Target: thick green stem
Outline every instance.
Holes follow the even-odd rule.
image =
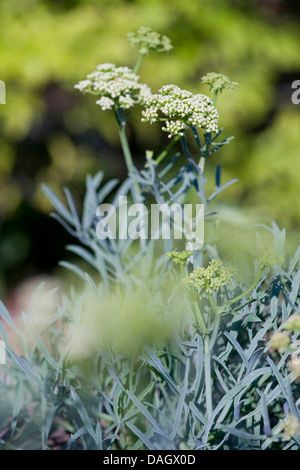
[[[141,196],[141,194],[139,186],[137,182],[134,178],[133,176],[134,174],[134,167],[131,153],[126,133],[126,128],[124,124],[118,122],[118,124],[120,140],[124,156],[128,171],[129,175],[129,176],[133,177],[133,183],[135,193],[138,199],[140,200]]]
[[[134,167],[130,150],[127,138],[125,126],[119,126],[119,132],[120,140],[125,160],[127,166],[128,172],[130,175],[134,174]]]
[[[179,135],[176,135],[171,141],[168,145],[159,155],[156,159],[155,162],[157,164],[161,162],[168,154],[170,150],[179,139]]]
[[[226,306],[229,306],[233,304],[247,296],[247,295],[251,293],[258,283],[259,282],[264,271],[264,270],[265,269],[261,268],[258,273],[250,287],[245,291],[241,294],[228,302],[227,302]]]
[[[208,296],[209,302],[215,314],[218,313],[218,307],[212,295],[213,294],[208,294]]]
[[[205,164],[206,160],[206,158],[202,157],[201,157],[199,162],[199,166],[198,164],[200,170],[201,170],[202,173],[204,173]]]
[[[180,269],[184,279],[185,275],[186,277],[186,274],[184,270],[184,268],[182,264],[180,264]]]
[[[216,106],[217,97],[218,95],[218,91],[215,91],[213,97],[212,102],[213,100],[213,106]]]
[[[133,73],[137,74],[137,73],[139,69],[141,64],[144,57],[144,54],[140,54],[136,63],[133,69]]]
[[[202,335],[206,335],[207,333],[207,329],[203,316],[201,312],[198,304],[197,301],[194,301],[194,310],[193,310],[196,322],[196,324],[198,327],[199,331]]]
[[[204,341],[205,342],[204,346],[205,348],[204,361],[205,383],[206,408],[207,412],[207,417],[208,421],[211,417],[213,412],[212,387],[211,370],[211,354],[209,341],[209,337],[207,336]]]

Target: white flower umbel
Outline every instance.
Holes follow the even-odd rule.
[[[165,121],[165,125],[161,130],[168,132],[168,136],[182,135],[185,128],[192,126],[201,128],[206,132],[218,132],[218,123],[219,115],[210,98],[202,94],[194,94],[185,90],[181,90],[177,85],[166,85],[161,88],[158,93],[147,98],[145,103],[146,109],[142,112],[143,116],[142,121],[152,123],[158,120]]]
[[[129,67],[116,67],[114,64],[106,63],[97,66],[97,70],[86,77],[88,79],[81,81],[74,87],[84,93],[88,93],[101,97],[95,102],[100,106],[102,110],[106,110],[111,109],[115,106],[125,109],[131,108],[137,104],[143,104],[147,98],[151,97],[151,90],[147,85],[139,83],[139,76],[133,73]]]

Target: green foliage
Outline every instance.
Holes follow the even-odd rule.
[[[185,328],[166,343],[148,346],[137,356],[129,358],[128,354],[114,352],[108,344],[106,349],[95,352],[88,337],[74,335],[74,328],[78,329],[85,317],[82,301],[77,295],[64,299],[43,327],[43,331],[35,329],[29,315],[22,318],[24,323],[19,332],[25,350],[22,357],[9,350],[9,364],[3,367],[5,375],[1,383],[1,422],[8,425],[7,432],[2,434],[1,449],[47,448],[47,440],[59,429],[65,429],[65,448],[78,449],[164,449],[168,450],[183,449],[299,449],[299,375],[290,369],[292,350],[277,353],[271,349],[268,340],[272,331],[280,331],[283,325],[299,308],[299,255],[287,262],[287,271],[281,270],[282,287],[278,288],[278,272],[269,275],[256,287],[248,298],[234,305],[234,310],[223,312],[220,318],[219,333],[208,341],[185,320]],[[205,375],[203,363],[207,348],[211,349],[212,415],[208,416],[205,398]],[[151,277],[147,282],[148,295],[136,299],[144,309],[154,303],[151,298],[161,281]],[[100,298],[92,308],[97,322],[103,305],[99,291]],[[204,317],[210,318],[212,313],[208,303],[202,298]],[[119,325],[125,335],[132,333],[129,319],[126,327]],[[118,318],[115,299],[111,296],[112,313]],[[216,300],[221,305],[229,293],[224,291]],[[134,280],[130,275],[126,280],[127,289]],[[159,299],[158,304],[166,308],[167,304]],[[291,340],[295,342],[298,334],[293,333]],[[121,332],[116,324],[115,337]],[[229,289],[238,293],[240,286]],[[110,302],[107,298],[105,306],[106,311]],[[74,355],[74,344],[79,355]],[[120,303],[117,309],[125,308]]]
[[[295,226],[299,225],[299,197],[297,174],[299,139],[299,112],[290,100],[292,79],[297,79],[300,69],[299,46],[299,25],[292,9],[296,4],[288,1],[268,10],[264,2],[217,0],[172,1],[172,10],[166,1],[84,0],[52,2],[48,0],[1,1],[2,32],[0,40],[1,78],[7,84],[7,104],[0,108],[1,131],[0,148],[0,192],[1,208],[8,226],[11,219],[24,214],[28,206],[35,209],[41,224],[41,213],[47,213],[50,207],[40,191],[40,183],[45,182],[58,191],[65,185],[76,187],[79,199],[84,187],[84,175],[88,172],[94,173],[99,166],[110,176],[124,178],[124,165],[115,149],[118,144],[117,130],[112,125],[112,121],[100,115],[93,105],[93,100],[80,100],[73,91],[74,84],[102,62],[111,61],[119,66],[136,63],[135,50],[122,38],[142,25],[160,32],[149,34],[155,44],[162,39],[161,32],[165,33],[176,47],[176,53],[150,55],[141,75],[142,83],[145,77],[154,92],[165,84],[165,78],[196,94],[200,88],[200,77],[213,70],[217,73],[222,72],[242,84],[235,92],[222,96],[219,111],[236,140],[229,150],[225,149],[221,158],[216,157],[215,163],[224,162],[226,178],[238,177],[242,184],[229,189],[227,201],[230,205],[261,208],[268,219],[275,219],[280,225]],[[22,268],[32,244],[28,233],[21,221],[1,243],[2,270],[8,273]],[[132,123],[137,135],[135,160],[143,163],[144,151],[154,139],[164,144],[158,125],[147,128],[137,120]],[[87,131],[101,133],[101,142],[95,140]],[[20,244],[29,248],[22,254],[18,252]],[[209,169],[209,175],[213,173],[213,165]]]
[[[145,166],[139,171],[135,166],[127,136],[129,117],[119,100],[114,105],[114,113],[129,177],[121,184],[114,179],[104,183],[103,171],[87,177],[84,200],[80,212],[69,189],[64,189],[65,202],[46,185],[42,188],[56,210],[53,216],[79,243],[67,247],[93,269],[83,269],[69,262],[62,262],[63,266],[77,274],[82,282],[82,293],[72,287],[69,292],[59,294],[54,290],[44,294],[42,284],[35,293],[28,311],[23,313],[17,326],[4,306],[0,303],[0,315],[11,329],[11,333],[0,323],[1,337],[6,341],[8,360],[1,383],[0,415],[4,423],[0,443],[1,449],[50,449],[58,432],[63,435],[59,449],[133,450],[222,449],[299,450],[299,365],[297,339],[299,331],[297,317],[300,306],[300,248],[292,259],[285,252],[285,230],[280,230],[276,224],[257,228],[255,237],[244,252],[239,252],[240,263],[234,268],[222,261],[223,240],[208,234],[203,247],[177,251],[178,239],[148,240],[102,238],[97,236],[97,207],[109,198],[119,212],[119,196],[126,196],[134,202],[183,205],[192,198],[204,206],[204,216],[216,233],[218,226],[215,199],[236,180],[221,184],[221,168],[217,166],[214,189],[211,193],[204,175],[215,153],[231,141],[228,137],[220,141],[222,130],[204,129],[201,136],[193,124],[183,129],[179,139],[176,134],[165,150],[147,151]],[[193,3],[182,7],[182,13],[191,12]],[[231,244],[235,243],[235,234],[231,233]],[[173,216],[171,229],[173,234],[175,221]],[[210,9],[205,1],[204,12]],[[219,9],[224,14],[228,6]]]

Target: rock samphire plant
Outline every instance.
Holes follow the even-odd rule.
[[[221,185],[221,166],[216,167],[214,191],[208,195],[209,182],[205,176],[207,159],[211,159],[210,168],[214,167],[213,154],[230,142],[231,137],[222,139],[217,104],[221,93],[238,85],[223,74],[207,73],[199,87],[208,85],[212,97],[182,89],[174,84],[165,84],[154,94],[137,74],[148,53],[169,51],[173,48],[170,39],[144,26],[128,36],[130,44],[138,49],[137,63],[133,68],[106,63],[100,65],[75,86],[76,91],[93,96],[99,112],[114,113],[129,177],[120,184],[116,179],[103,183],[103,172],[86,178],[86,192],[80,214],[69,190],[65,188],[66,204],[48,186],[43,189],[55,208],[54,216],[77,242],[66,248],[85,262],[78,265],[65,262],[60,263],[80,277],[82,287],[47,292],[44,285],[39,286],[28,309],[16,324],[4,306],[0,304],[0,333],[6,345],[7,365],[1,365],[0,396],[0,449],[6,449],[191,450],[233,450],[254,449],[296,450],[300,448],[299,411],[299,319],[300,249],[290,259],[284,251],[285,233],[274,223],[269,227],[258,227],[247,246],[231,259],[217,235],[219,224],[216,199],[233,181]],[[97,229],[100,220],[107,217],[111,206],[120,216],[125,198],[139,210],[154,203],[160,206],[183,208],[185,204],[202,204],[207,235],[200,245],[189,239],[185,247],[174,235],[176,228],[175,214],[171,214],[168,236],[161,236],[164,228],[160,225],[156,237],[130,237],[127,230],[132,220],[122,218],[121,236],[99,236]],[[151,124],[166,133],[166,148],[158,152],[146,150],[144,168],[136,169],[127,136],[127,125],[134,107],[138,107],[143,127]],[[141,217],[134,225],[135,233],[147,230]]]

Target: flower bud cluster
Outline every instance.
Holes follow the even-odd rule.
[[[299,313],[295,313],[287,319],[287,320],[283,325],[283,327],[285,330],[292,331],[300,332],[300,315]]]
[[[275,249],[268,247],[264,247],[264,249],[259,250],[256,254],[259,263],[262,268],[270,268],[277,265],[278,264],[282,264],[284,261],[284,257],[275,251]]]
[[[283,352],[289,347],[290,343],[290,337],[287,332],[275,331],[271,337],[269,344],[269,348],[276,349],[274,350],[279,350],[279,352]]]
[[[215,93],[221,92],[224,90],[231,90],[237,86],[238,86],[238,82],[232,82],[226,75],[220,74],[214,72],[210,72],[201,78],[202,83],[208,84],[210,86],[210,90]]]
[[[290,439],[295,435],[299,435],[300,433],[300,423],[299,418],[293,415],[289,414],[288,414],[285,420],[281,422],[281,427],[284,433],[285,440],[286,439]]]
[[[173,47],[171,41],[168,37],[157,32],[148,27],[140,27],[136,32],[128,33],[127,36],[131,45],[138,48],[140,54],[146,54],[150,52],[150,50],[155,50],[159,52],[169,52]]]
[[[202,267],[198,267],[182,281],[185,286],[202,291],[200,292],[210,294],[217,291],[222,287],[230,283],[235,272],[235,268],[231,266],[225,267],[220,260],[212,260],[209,264],[207,268]]]
[[[174,263],[183,265],[187,263],[189,258],[193,255],[193,251],[189,250],[187,251],[173,251],[166,254],[167,257],[171,259]]]

